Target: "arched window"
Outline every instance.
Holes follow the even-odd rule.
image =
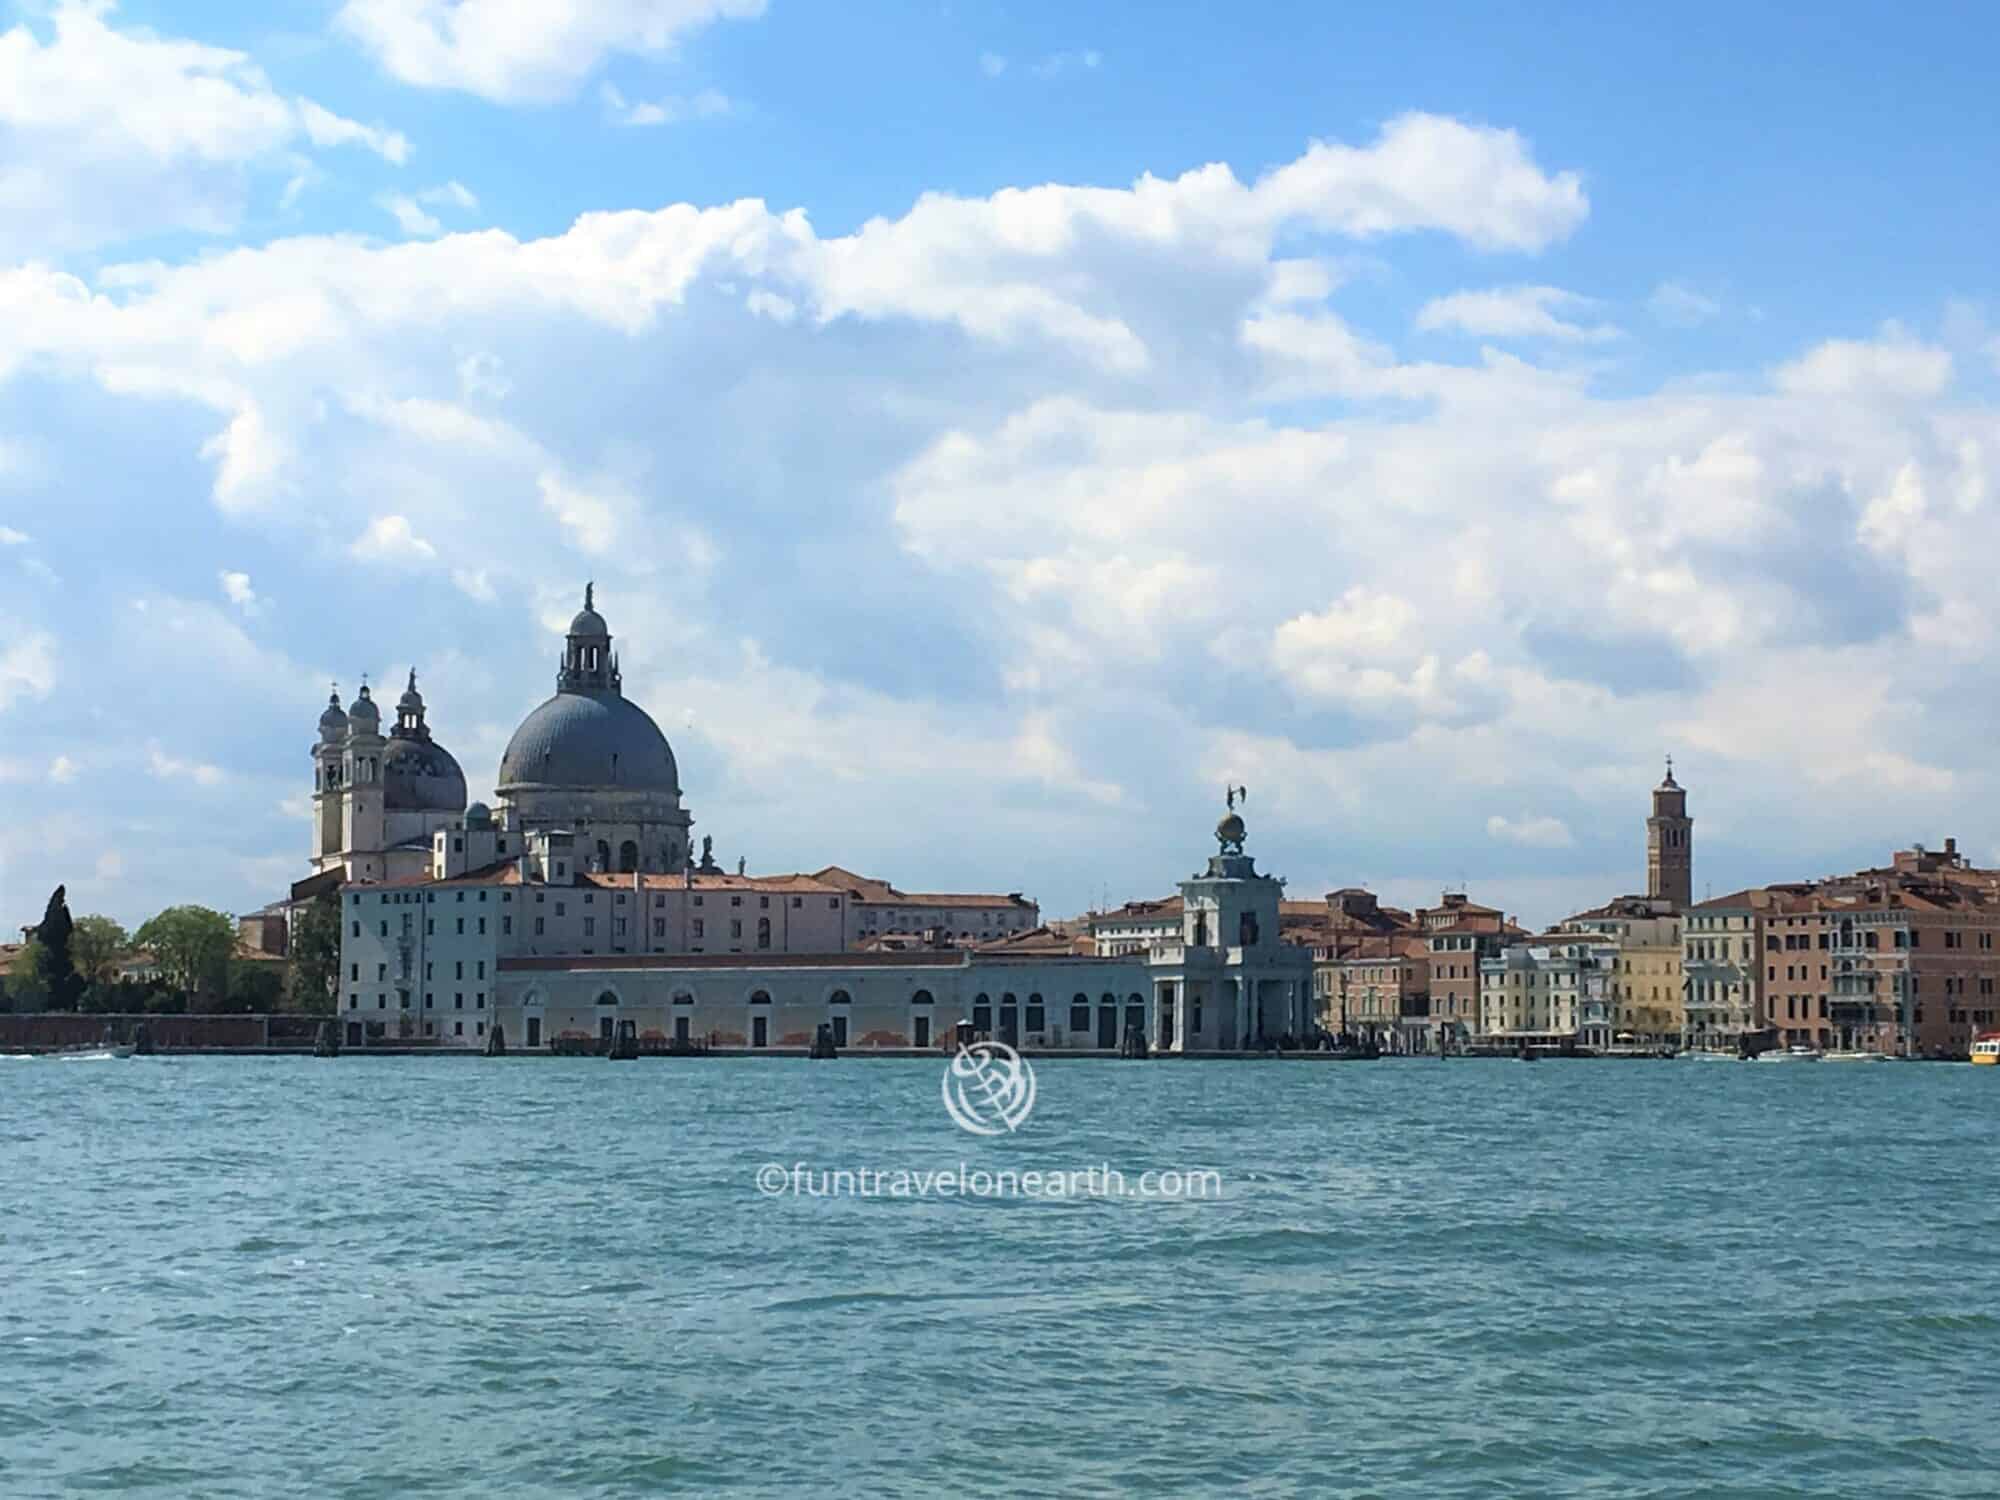
[[[828,998],[828,1003],[835,1006],[851,1004],[851,995],[845,989],[836,989]]]
[[[674,992],[671,1004],[678,1006],[692,1006],[695,1002],[695,998],[691,992],[684,990]]]
[[[767,917],[760,917],[757,924],[756,946],[760,949],[768,949],[771,945],[771,920]]]
[[[1023,1020],[1023,1029],[1030,1033],[1038,1033],[1044,1031],[1046,1024],[1044,1001],[1041,993],[1031,993],[1027,1000],[1026,1011]]]
[[[991,1033],[993,1021],[993,1011],[990,996],[984,992],[976,996],[973,1007],[972,1020],[975,1031]]]
[[[639,864],[639,846],[635,840],[626,840],[620,844],[617,869],[621,873],[629,873],[637,871]]]
[[[749,1003],[753,1005],[767,1005],[771,1003],[771,998],[767,991],[759,989],[752,992],[749,998]]]
[[[914,1006],[929,1005],[933,1003],[933,995],[926,989],[920,989],[912,995],[910,1003]]]
[[[596,1002],[598,1006],[615,1006],[619,1004],[618,996],[613,992],[608,990],[600,993]]]
[[[607,841],[599,840],[596,844],[596,853],[597,869],[601,871],[607,871],[611,869],[611,852]]]

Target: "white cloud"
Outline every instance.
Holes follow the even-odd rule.
[[[1102,61],[1100,52],[1092,48],[1072,51],[1062,51],[1049,55],[1033,65],[1031,70],[1038,78],[1049,79],[1074,70],[1096,70]]]
[[[262,609],[265,603],[257,594],[247,573],[239,571],[223,570],[219,575],[220,586],[226,599],[246,615],[254,615]]]
[[[545,691],[550,641],[594,575],[634,693],[672,734],[696,814],[756,862],[885,857],[884,870],[1016,883],[1055,845],[1113,850],[1104,880],[1153,882],[1182,863],[1223,772],[1257,785],[1259,855],[1303,878],[1327,848],[1387,878],[1464,856],[1481,899],[1489,877],[1541,881],[1630,859],[1663,744],[1685,753],[1703,827],[1757,828],[1744,876],[1796,875],[1813,837],[1873,841],[1993,803],[1982,671],[2000,632],[1986,561],[2000,545],[1995,409],[1939,383],[1925,343],[1895,331],[1768,371],[1646,392],[1486,350],[1413,360],[1404,329],[1364,339],[1341,319],[1352,263],[1325,236],[1442,228],[1479,247],[1565,231],[1562,177],[1533,166],[1535,211],[1479,196],[1524,147],[1481,131],[1425,130],[1450,158],[1377,190],[1400,135],[1246,183],[1221,166],[1109,190],[1047,185],[974,199],[939,196],[840,236],[758,202],[595,214],[540,240],[492,229],[414,244],[309,235],[172,265],[0,271],[0,368],[27,366],[112,448],[138,430],[150,472],[177,476],[202,432],[255,417],[215,458],[240,458],[216,498],[258,508],[258,592],[354,600],[337,647],[309,617],[269,621],[308,661],[276,659],[223,597],[145,612],[76,608],[111,633],[82,647],[113,723],[57,722],[70,693],[7,717],[6,749],[37,778],[60,750],[161,733],[136,712],[149,681],[193,682],[175,755],[245,779],[245,810],[297,795],[296,766],[260,776],[256,757],[308,733],[329,677],[466,638],[478,663],[424,679],[434,725],[479,786],[520,715]],[[967,807],[965,839],[942,856],[897,833],[896,795]],[[91,493],[83,456],[55,453],[29,504]],[[270,721],[238,726],[227,684],[272,682]],[[424,570],[423,621],[392,608],[400,580],[382,562]],[[1831,798],[1855,811],[1836,834],[1806,834]],[[1569,830],[1573,859],[1531,841],[1544,818]],[[220,524],[164,479],[193,532]],[[1819,388],[1878,389],[1899,397],[1828,402]],[[1434,180],[1461,173],[1469,191],[1441,207]],[[1343,396],[1325,405],[1273,406],[1292,392]]]
[[[350,554],[359,559],[405,567],[425,564],[435,559],[437,552],[433,545],[415,532],[409,520],[400,514],[388,514],[375,517],[349,547]]]
[[[1719,317],[1723,309],[1719,301],[1678,282],[1667,281],[1659,284],[1650,295],[1647,306],[1656,320],[1665,326],[1685,328],[1698,326]]]
[[[421,207],[412,197],[399,194],[386,194],[378,199],[378,204],[396,220],[398,226],[405,235],[415,237],[434,237],[442,232],[441,221]]]
[[[629,101],[615,85],[607,82],[599,88],[606,120],[611,124],[629,127],[655,126],[723,116],[733,112],[733,102],[719,90],[704,89],[688,97],[665,97],[655,100]]]
[[[1569,828],[1560,818],[1524,816],[1518,820],[1494,814],[1486,820],[1486,830],[1490,838],[1526,847],[1546,849],[1573,847],[1574,840]]]
[[[988,78],[996,78],[1004,74],[1008,66],[1008,60],[1005,56],[988,51],[981,54],[979,60],[980,71]]]
[[[59,784],[67,784],[74,781],[78,768],[76,763],[69,755],[59,754],[49,764],[47,775],[51,782]]]
[[[198,761],[171,756],[165,753],[156,742],[148,745],[148,763],[153,775],[160,779],[186,779],[202,786],[217,786],[225,780],[225,774],[220,767]]]
[[[765,0],[566,0],[561,5],[542,0],[345,0],[336,23],[359,42],[390,74],[410,85],[466,91],[500,103],[548,102],[570,96],[582,81],[613,55],[657,57],[670,53],[682,37],[718,20],[755,18],[763,13]]]
[[[5,525],[0,525],[0,546],[20,546],[25,545],[31,540],[27,534]]]
[[[398,164],[408,156],[408,141],[393,131],[344,119],[310,100],[282,95],[244,53],[113,25],[114,6],[105,0],[57,0],[45,38],[24,22],[0,34],[0,129],[12,138],[0,165],[0,259],[60,253],[159,230],[228,231],[242,217],[249,169],[285,169],[301,148],[358,145]]]
[[[46,698],[53,690],[56,679],[56,650],[54,638],[46,632],[26,629],[17,621],[0,616],[0,641],[7,643],[0,647],[0,711],[5,711],[24,698]]]
[[[1597,305],[1593,300],[1553,286],[1518,286],[1475,291],[1462,291],[1431,300],[1419,310],[1415,326],[1424,331],[1453,330],[1479,336],[1514,339],[1539,338],[1585,342],[1603,342],[1619,337],[1621,330],[1607,323],[1577,323],[1558,315],[1563,312],[1585,312]]]
[[[1873,341],[1834,339],[1820,344],[1796,360],[1781,366],[1774,376],[1777,386],[1788,394],[1825,397],[1860,396],[1927,398],[1941,395],[1951,381],[1954,363],[1948,351],[1923,344],[1892,323]]]

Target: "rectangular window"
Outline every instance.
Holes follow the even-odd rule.
[[[458,1010],[463,1010],[463,996],[462,992],[456,992],[454,998],[454,1008]]]
[[[480,916],[477,920],[477,934],[484,935],[487,929],[486,917]]]
[[[379,923],[380,930],[379,935],[386,938],[388,935],[388,924],[385,918]]]
[[[621,916],[614,918],[613,937],[623,937],[627,935],[627,919]]]
[[[545,925],[545,919],[539,915],[534,918],[534,935],[539,936],[544,935]]]
[[[484,1011],[484,992],[477,992],[475,998],[475,1009]]]
[[[587,916],[583,918],[583,934],[587,937],[594,936],[594,932],[595,918]]]
[[[742,903],[741,895],[731,896],[731,907],[740,907]]]
[[[352,936],[358,938],[360,934],[360,924],[358,920],[352,921]]]
[[[1025,1010],[1025,1030],[1032,1033],[1037,1033],[1045,1030],[1045,1010],[1043,1006],[1030,1004]]]
[[[803,898],[798,896],[793,896],[791,904],[794,909],[802,908],[803,903]]]
[[[378,963],[378,982],[386,980],[386,975],[387,967],[386,963]]]
[[[462,980],[464,976],[463,971],[464,966],[462,960],[455,962],[455,972],[454,977]]]
[[[349,1008],[354,1009],[358,1008],[358,994],[351,992],[349,998]]]
[[[731,930],[730,935],[732,939],[740,939],[742,936],[742,923],[741,919],[732,919],[730,926]]]
[[[692,920],[691,926],[693,939],[699,940],[704,937],[704,920],[698,918]]]
[[[454,1022],[454,1036],[463,1036],[463,1021]]]
[[[476,977],[480,979],[484,979],[486,966],[484,960],[479,960],[476,964]]]
[[[358,962],[350,963],[350,980],[358,980],[358,971],[359,967]]]
[[[1072,1032],[1081,1034],[1090,1031],[1090,1011],[1087,1004],[1071,1005],[1069,1027]]]
[[[665,918],[655,918],[653,924],[653,934],[655,938],[664,938],[666,930]]]
[[[759,906],[763,909],[768,909],[770,904],[770,900],[768,895],[761,895],[759,899]]]
[[[426,992],[424,999],[424,1009],[430,1009],[434,1008],[434,995],[430,992]]]
[[[512,919],[511,915],[504,915],[502,919],[502,935],[511,935],[512,931]]]

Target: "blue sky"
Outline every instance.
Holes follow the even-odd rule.
[[[248,910],[303,871],[309,737],[328,681],[421,673],[437,731],[483,794],[511,726],[550,688],[559,625],[593,576],[638,695],[674,740],[697,830],[762,870],[847,863],[915,887],[1026,888],[1052,913],[1163,890],[1195,864],[1224,779],[1249,781],[1254,845],[1299,895],[1356,882],[1409,902],[1455,883],[1538,922],[1638,883],[1645,793],[1673,748],[1698,819],[1697,889],[1827,873],[1945,833],[2000,862],[1988,765],[2000,354],[1990,22],[1972,7],[1601,7],[817,6],[720,0],[357,0],[300,8],[131,0],[0,8],[0,528],[0,906],[31,921],[53,882],[129,920],[176,899]]]

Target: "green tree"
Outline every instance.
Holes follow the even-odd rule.
[[[7,977],[6,990],[9,1008],[18,1012],[41,1010],[48,1005],[48,986],[46,976],[48,968],[48,952],[32,934],[16,955]]]
[[[133,936],[137,945],[152,954],[168,987],[184,996],[223,993],[228,961],[235,947],[236,925],[229,915],[193,904],[168,908],[147,921]]]
[[[304,1013],[330,1013],[335,1009],[340,957],[340,910],[338,894],[326,893],[316,898],[297,913],[289,936],[286,982],[287,995],[291,1008]]]
[[[44,951],[42,977],[47,986],[49,1007],[58,1010],[75,1010],[84,986],[84,979],[76,972],[72,959],[71,944],[73,923],[67,907],[65,886],[59,885],[52,893],[46,906],[44,918],[34,931],[34,936]]]
[[[285,977],[282,965],[272,960],[230,960],[228,970],[225,1009],[230,1012],[257,1013],[274,1011],[280,1008],[284,993]]]
[[[71,951],[73,966],[87,985],[104,987],[115,983],[117,961],[131,950],[132,940],[125,928],[113,919],[103,915],[89,914],[76,919],[71,933]]]

